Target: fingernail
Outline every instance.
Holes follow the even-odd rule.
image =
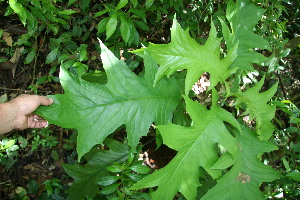
[[[54,100],[50,98],[46,98],[53,103],[54,101]]]
[[[46,124],[45,128],[47,128],[49,124],[48,125],[48,121],[46,121]]]

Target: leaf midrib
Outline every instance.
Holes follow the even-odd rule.
[[[104,107],[112,105],[119,104],[127,103],[131,101],[133,102],[134,101],[141,101],[155,99],[166,99],[175,100],[173,99],[178,98],[178,96],[157,96],[153,97],[147,97],[131,99],[126,99],[122,101],[116,101],[108,103],[101,104],[97,104],[92,106],[82,108],[70,109],[73,110],[87,110],[93,108],[100,107]],[[89,99],[90,101],[94,103],[95,102]],[[68,109],[69,111],[71,110],[69,109]]]

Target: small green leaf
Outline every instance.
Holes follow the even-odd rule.
[[[122,183],[117,183],[112,185],[111,185],[104,188],[99,192],[102,194],[110,194],[116,191],[120,185]]]
[[[286,175],[288,177],[296,181],[300,182],[300,172],[296,171],[292,172]]]
[[[144,31],[149,31],[150,30],[146,23],[142,22],[143,21],[134,20],[134,24],[135,22],[139,28]]]
[[[98,23],[97,27],[98,33],[101,33],[105,31],[106,30],[106,26],[109,20],[109,18],[105,18],[103,19]]]
[[[152,6],[154,2],[154,0],[146,0],[146,8],[148,8]]]
[[[3,148],[3,149],[7,149],[13,146],[16,142],[16,140],[12,139],[13,140],[8,140],[5,144]]]
[[[142,174],[145,174],[151,171],[152,170],[148,167],[140,164],[132,166],[129,168],[135,172]]]
[[[87,50],[81,50],[79,54],[79,58],[80,62],[86,60],[87,60]]]
[[[284,156],[282,159],[282,161],[283,163],[286,170],[286,171],[290,171],[290,167],[288,162]]]
[[[90,0],[80,0],[80,5],[83,12],[86,13],[88,12],[90,5]]]
[[[290,148],[294,151],[300,153],[300,143],[296,143],[298,144],[295,144]],[[299,132],[300,132],[299,128],[298,131]]]
[[[65,9],[67,10],[59,11],[58,14],[63,15],[71,15],[77,12],[78,11],[71,10],[69,9]]]
[[[115,9],[116,10],[118,10],[124,7],[124,5],[125,7],[128,2],[128,0],[120,0]]]
[[[60,49],[56,48],[53,50],[47,55],[46,60],[46,64],[48,64],[54,61],[57,57],[59,50]]]
[[[115,31],[117,26],[118,18],[117,20],[117,15],[115,14],[113,14],[109,19],[106,25],[106,39],[108,39]]]
[[[21,148],[23,148],[27,147],[28,143],[28,140],[25,138],[21,136],[18,136],[18,142]]]
[[[140,61],[135,61],[131,62],[128,66],[129,69],[133,70],[137,68],[140,64]]]
[[[226,153],[222,155],[219,159],[211,168],[214,169],[219,169],[223,170],[233,165],[234,163],[234,159],[232,155],[227,152]]]
[[[141,174],[126,173],[125,174],[125,175],[136,182],[137,182],[144,178],[146,176]]]
[[[122,39],[126,42],[124,43],[128,43],[128,42],[130,35],[130,27],[127,22],[127,20],[123,17],[122,16],[120,17],[121,23],[120,28]]]
[[[112,184],[116,182],[116,181],[120,179],[120,177],[118,176],[105,176],[101,177],[99,181],[96,183],[103,186],[107,186]]]
[[[50,24],[48,23],[47,25],[48,27],[54,34],[55,35],[58,33],[59,29],[56,25]]]
[[[34,32],[36,32],[38,28],[38,21],[37,17],[27,10],[25,10],[26,12],[28,25],[27,26],[28,31],[30,34],[34,34]]]
[[[38,183],[34,180],[29,180],[29,183],[27,185],[27,190],[30,195],[33,195],[37,194],[38,190],[39,192],[40,187]]]
[[[55,161],[59,161],[59,154],[56,150],[52,150],[51,152],[51,156],[54,160]]]
[[[82,78],[87,81],[91,83],[96,83],[102,85],[107,83],[107,77],[105,72],[103,71],[99,71],[95,70],[94,72],[90,72],[85,74],[80,78]]]
[[[24,26],[26,25],[26,23],[27,17],[25,8],[22,6],[23,5],[19,3],[15,0],[9,0],[9,4],[10,6],[13,10],[20,18],[20,19]]]
[[[32,61],[35,57],[36,55],[36,49],[34,48],[33,47],[27,55],[25,59],[25,60],[24,64],[28,64],[32,62]]]
[[[78,0],[69,0],[68,3],[67,7],[68,5],[68,7],[76,2]]]
[[[115,163],[115,164],[106,168],[107,170],[111,172],[116,173],[124,171],[127,167],[128,166],[122,165]]]
[[[137,0],[131,0],[131,2],[134,8],[137,6],[138,2]]]
[[[2,63],[8,61],[8,59],[4,58],[0,58],[0,63]]]
[[[98,17],[103,15],[104,14],[108,12],[108,9],[107,9],[100,11],[96,13],[95,13],[94,17]]]

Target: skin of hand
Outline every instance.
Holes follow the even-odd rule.
[[[9,102],[0,104],[0,134],[4,134],[14,129],[21,130],[28,128],[42,128],[47,126],[49,124],[44,119],[33,113],[40,105],[47,106],[53,104],[53,100],[43,96],[33,95],[21,95]]]

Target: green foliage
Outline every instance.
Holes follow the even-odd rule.
[[[269,152],[277,149],[277,147],[269,142],[260,141],[249,128],[244,127],[242,133],[237,133],[236,138],[237,145],[238,147],[237,151],[233,154],[234,158],[234,163],[232,167],[222,178],[218,180],[216,186],[211,189],[202,199],[264,199],[264,195],[260,192],[259,187],[262,182],[270,182],[276,179],[280,178],[280,174],[270,167],[265,165],[258,159],[258,155],[264,152]]]
[[[283,60],[291,52],[284,37],[287,29],[285,18],[281,18],[281,13],[286,12],[283,2],[253,0],[221,1],[193,1],[169,0],[159,1],[115,0],[98,3],[89,0],[50,1],[37,0],[30,2],[9,0],[6,16],[15,12],[29,31],[20,37],[17,44],[26,46],[24,64],[31,65],[36,69],[38,58],[42,57],[45,65],[52,69],[33,81],[30,87],[36,94],[40,85],[60,81],[65,93],[52,96],[54,104],[48,107],[42,107],[36,112],[52,123],[67,128],[77,129],[70,139],[65,141],[63,149],[72,151],[77,141],[78,163],[74,164],[76,155],[72,154],[71,159],[63,166],[67,174],[73,178],[74,182],[68,191],[68,199],[173,199],[176,195],[181,199],[259,199],[272,198],[284,191],[287,198],[296,199],[299,195],[297,184],[299,180],[299,155],[299,110],[292,101],[279,99],[272,101],[279,84],[271,79],[278,77],[286,70]],[[135,160],[141,148],[138,144],[141,137],[147,135],[150,125],[156,129],[156,142],[158,146],[163,143],[178,153],[166,166],[151,173],[150,169]],[[50,148],[57,145],[57,138],[52,136],[49,128],[35,134],[32,144],[32,152],[40,146]],[[45,188],[43,197],[53,199],[61,199],[62,182],[57,179],[44,181]],[[194,94],[191,90],[194,84],[205,75],[210,84],[205,94]],[[5,147],[6,142],[14,140],[6,140],[1,147],[1,161],[9,158],[7,151],[15,145]],[[95,43],[97,37],[106,40],[105,45],[100,41],[102,64],[95,63],[100,46]],[[275,114],[277,106],[289,119],[286,123]],[[28,187],[29,196],[38,190],[37,184],[31,181]],[[136,47],[142,42],[145,47],[131,51],[143,58],[128,54],[129,48]],[[126,127],[127,137],[119,138],[117,133],[122,127]],[[27,190],[20,188],[20,198],[28,198]],[[58,162],[60,155],[54,149],[51,156]],[[5,50],[5,54],[12,56],[13,48]],[[168,28],[173,18],[173,25],[168,36]],[[156,187],[142,192],[138,189]],[[110,137],[118,138],[123,142],[118,142]],[[270,167],[276,168],[283,176]],[[60,69],[59,79],[56,70]],[[140,66],[145,68],[141,73]]]
[[[145,64],[145,71],[138,76],[134,75],[128,68],[123,61],[119,60],[100,41],[102,62],[107,76],[107,84],[103,85],[89,83],[80,78],[74,76],[61,66],[60,81],[65,90],[65,94],[53,96],[55,102],[52,106],[40,108],[37,112],[52,123],[68,128],[75,128],[79,130],[77,149],[80,158],[96,145],[100,143],[120,125],[125,124],[127,131],[128,144],[134,152],[140,137],[146,135],[151,123],[155,122],[162,137],[163,143],[178,152],[172,161],[165,167],[144,178],[130,188],[132,190],[158,186],[157,190],[151,194],[151,199],[172,199],[179,191],[186,199],[197,199],[197,187],[206,183],[199,182],[200,167],[218,182],[201,198],[206,199],[243,199],[264,198],[259,189],[260,183],[273,181],[281,177],[276,171],[262,163],[258,157],[263,153],[275,150],[276,146],[268,142],[258,139],[268,140],[273,132],[271,122],[275,114],[275,107],[268,104],[277,89],[277,85],[262,93],[259,92],[263,85],[264,79],[244,92],[237,88],[236,93],[230,92],[228,79],[237,70],[252,70],[248,66],[253,63],[261,63],[265,58],[257,52],[253,52],[253,48],[269,48],[266,41],[259,36],[254,34],[252,29],[262,15],[262,11],[246,1],[238,1],[235,5],[232,1],[228,3],[227,18],[231,25],[232,33],[222,20],[222,31],[225,38],[227,51],[226,55],[221,55],[220,45],[221,39],[217,37],[217,31],[212,21],[208,39],[204,45],[200,45],[190,37],[188,31],[183,31],[178,22],[174,19],[171,31],[171,44],[151,44],[147,47],[133,52],[143,57]],[[100,193],[107,195],[116,192],[121,184],[116,176],[108,176],[108,172],[126,174],[127,169],[135,170],[125,165],[105,162],[96,168],[92,163],[95,158],[87,156],[88,165],[65,166],[66,172],[76,180],[69,192],[72,198],[88,196],[92,198],[96,195],[98,188],[95,184],[100,180],[100,185],[105,186]],[[187,69],[185,80],[185,94],[189,93],[193,85],[205,71],[209,73],[212,103],[209,108],[194,101],[185,96],[186,110],[193,122],[189,128],[173,124],[165,125],[171,122],[172,114],[179,103],[180,88],[175,76],[171,77],[177,70]],[[256,134],[248,128],[243,128],[233,114],[220,107],[219,93],[224,96],[236,99],[230,109],[238,109],[256,120]],[[115,28],[116,16],[111,16],[107,23]],[[75,188],[89,185],[84,194]],[[247,13],[251,13],[245,22],[241,20]],[[220,90],[219,84],[224,84],[227,90]],[[107,34],[109,38],[114,31],[113,27]],[[256,40],[263,41],[257,47]],[[161,65],[158,71],[155,62]],[[166,74],[170,79],[161,79]],[[248,144],[255,144],[255,150]],[[241,62],[246,66],[240,66]]]
[[[230,30],[223,20],[220,20],[222,25],[222,30],[224,38],[225,39],[227,48],[229,49],[233,48],[238,43],[237,55],[238,54],[237,58],[235,59],[234,64],[230,67],[237,67],[241,69],[248,70],[253,70],[252,63],[256,63],[260,64],[267,59],[261,54],[252,50],[255,48],[266,49],[270,50],[270,47],[268,41],[253,32],[253,30],[258,21],[262,18],[264,11],[263,9],[252,4],[247,0],[238,0],[235,4],[232,0],[227,3],[226,18],[230,24],[231,32]]]
[[[25,148],[27,145],[27,140],[21,136],[18,136],[18,137],[10,139],[8,138],[3,138],[0,142],[0,164],[3,165],[7,169],[11,168],[17,161],[18,155],[19,155],[18,150],[21,148]]]
[[[155,172],[135,185],[132,189],[137,189],[145,187],[150,187],[158,186],[158,190],[154,192],[152,198],[155,199],[171,199],[176,195],[179,190],[187,199],[196,199],[197,188],[200,184],[198,179],[199,167],[203,167],[213,178],[219,178],[221,175],[221,170],[217,169],[212,169],[213,165],[218,161],[218,153],[215,144],[221,145],[227,150],[229,154],[234,154],[237,150],[236,144],[233,137],[227,130],[223,122],[227,122],[231,124],[236,128],[240,130],[239,124],[231,114],[216,105],[217,95],[214,91],[214,102],[210,110],[208,110],[202,105],[187,98],[185,98],[187,111],[191,117],[194,123],[191,127],[184,127],[172,124],[158,127],[162,135],[164,143],[179,152],[178,153],[175,158],[164,168]],[[200,116],[206,116],[204,119]],[[192,177],[189,179],[186,177]],[[168,189],[168,192],[164,192]]]
[[[33,133],[33,138],[32,142],[31,151],[32,152],[36,150],[40,147],[44,148],[48,148],[50,149],[54,147],[59,143],[57,140],[58,138],[54,136],[50,135],[54,132],[48,128],[43,128],[45,129],[41,129],[38,131],[34,130]]]
[[[45,189],[47,192],[47,196],[49,197],[55,194],[55,195],[59,195],[62,188],[61,182],[62,181],[57,179],[53,179],[51,180],[47,180],[42,183],[45,185]]]
[[[129,152],[129,147],[125,144],[123,144],[114,140],[108,139],[104,143],[109,147],[109,151],[101,151],[94,149],[86,155],[89,164],[83,165],[78,164],[74,165],[64,165],[64,168],[68,175],[75,179],[75,181],[69,190],[69,194],[68,199],[82,199],[86,196],[92,198],[97,194],[99,187],[98,183],[104,180],[100,178],[109,175],[109,171],[105,169],[110,166],[116,162],[121,162],[127,159]]]
[[[224,83],[231,73],[235,72],[235,68],[229,68],[237,56],[236,52],[237,46],[233,47],[229,52],[227,56],[223,59],[220,58],[220,39],[217,39],[217,33],[214,25],[212,22],[209,37],[204,45],[200,45],[190,37],[188,31],[183,31],[178,23],[176,19],[174,19],[171,31],[171,44],[150,44],[146,51],[156,60],[160,67],[156,75],[155,82],[156,83],[165,75],[169,76],[179,69],[187,69],[187,76],[185,80],[185,94],[188,94],[193,85],[205,71],[206,72],[210,73],[210,79],[212,87],[216,86],[219,82]],[[133,52],[139,55],[143,54],[143,49]]]
[[[259,93],[260,90],[264,82],[264,78],[263,78],[253,87],[244,92],[239,92],[237,95],[236,93],[237,99],[235,103],[237,105],[242,104],[246,105],[246,109],[244,115],[250,115],[250,119],[251,121],[254,117],[256,120],[256,124],[257,134],[261,136],[259,137],[263,140],[268,140],[271,136],[274,130],[273,125],[271,121],[274,117],[276,109],[276,107],[272,105],[267,104],[274,95],[277,89],[277,84],[273,85],[270,89],[262,93]]]
[[[102,51],[101,55],[108,80],[106,85],[98,85],[87,82],[80,78],[76,78],[63,68],[61,68],[60,79],[66,93],[62,95],[53,95],[54,105],[50,107],[43,107],[38,110],[37,113],[49,119],[49,122],[68,128],[75,128],[79,130],[78,137],[77,150],[79,154],[79,159],[95,145],[103,142],[106,137],[120,126],[125,124],[128,132],[128,141],[133,150],[138,143],[139,138],[146,135],[152,122],[159,124],[166,124],[171,120],[172,114],[178,103],[179,95],[180,95],[176,81],[174,79],[166,80],[162,80],[154,89],[152,86],[157,67],[150,57],[146,56],[144,77],[137,76],[129,70],[124,61],[117,59],[101,42]],[[97,130],[101,130],[100,135]],[[140,121],[141,117],[144,120]]]

